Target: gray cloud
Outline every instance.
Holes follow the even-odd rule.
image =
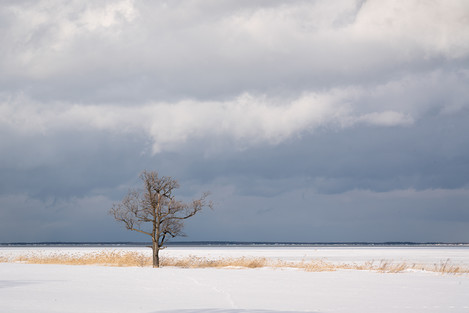
[[[23,92],[26,82],[34,96],[49,99],[74,99],[94,103],[98,101],[130,101],[135,97],[139,102],[161,99],[232,97],[248,91],[265,93],[283,89],[287,93],[336,86],[389,80],[408,71],[426,71],[467,58],[469,36],[465,30],[467,3],[454,1],[451,6],[443,2],[420,7],[415,1],[407,4],[339,1],[329,5],[323,2],[306,2],[263,4],[252,3],[222,4],[208,4],[193,2],[176,2],[171,4],[117,1],[90,5],[74,2],[66,6],[56,4],[16,5],[4,6],[2,11],[4,15],[3,78]]]
[[[218,210],[207,212],[188,223],[189,239],[220,240],[280,240],[323,241],[368,240],[465,241],[468,235],[467,204],[469,185],[469,101],[469,33],[468,28],[469,4],[465,1],[402,2],[388,1],[235,1],[213,2],[200,1],[142,2],[125,0],[90,3],[43,1],[3,1],[0,10],[0,241],[73,240],[131,240],[140,236],[125,232],[105,214],[111,204],[121,198],[128,188],[137,185],[139,171],[154,168],[181,181],[180,196],[187,200],[203,191],[211,190]],[[16,232],[19,224],[27,226],[29,232]]]

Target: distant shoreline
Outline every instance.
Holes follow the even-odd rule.
[[[256,242],[234,241],[180,241],[178,242],[170,242],[166,245],[169,247],[253,247],[469,247],[469,243],[457,242],[453,243],[443,242],[371,242]],[[11,242],[7,243],[0,243],[0,247],[138,247],[151,245],[151,242]]]

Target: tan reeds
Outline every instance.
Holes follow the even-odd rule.
[[[238,258],[228,258],[210,259],[199,257],[194,256],[190,256],[185,258],[177,258],[163,257],[161,260],[161,264],[164,266],[171,266],[187,268],[220,268],[224,267],[241,268],[257,268],[269,266],[269,264],[266,258],[248,258],[244,257]]]
[[[260,257],[256,258],[243,257],[237,258],[221,258],[215,259],[193,256],[189,256],[181,258],[162,256],[160,262],[161,266],[166,267],[197,268],[274,268],[287,269],[287,268],[304,270],[310,272],[318,272],[342,270],[362,270],[375,271],[383,273],[399,273],[407,271],[426,271],[444,274],[469,274],[469,266],[460,266],[452,264],[449,259],[434,265],[411,264],[403,262],[398,263],[387,260],[382,260],[378,263],[371,261],[359,264],[335,263],[328,262],[324,260],[316,260],[296,262],[269,259]],[[44,254],[39,252],[27,254],[9,258],[4,256],[0,256],[0,262],[16,262],[32,264],[53,264],[76,265],[133,266],[138,266],[143,267],[152,265],[151,255],[133,251],[97,251],[99,252],[81,253],[74,254],[60,253]]]
[[[410,267],[408,264],[403,262],[399,263],[394,263],[389,261],[383,260],[382,260],[378,266],[375,266],[371,265],[370,267],[375,269],[377,271],[383,273],[399,273],[409,269]]]
[[[467,273],[469,272],[467,268],[465,268],[451,264],[449,259],[448,259],[444,262],[440,262],[439,264],[435,264],[434,267],[434,271],[436,272],[450,274],[454,274]]]
[[[401,262],[396,263],[392,261],[386,260],[381,260],[378,265],[373,261],[367,262],[361,265],[351,265],[348,269],[366,270],[370,270],[379,272],[384,273],[401,273],[407,271],[421,271],[434,272],[444,274],[469,274],[469,266],[459,266],[452,264],[448,258],[445,262],[441,262],[437,264],[421,264]]]
[[[57,253],[44,255],[37,253],[18,256],[14,261],[16,262],[32,264],[53,264],[76,265],[95,265],[118,266],[147,266],[151,265],[151,259],[142,253],[134,252],[110,251],[100,251],[100,252],[81,254],[65,254]]]

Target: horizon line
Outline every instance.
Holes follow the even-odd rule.
[[[426,242],[404,241],[329,241],[308,242],[304,241],[255,241],[209,240],[192,240],[190,241],[173,241],[166,244],[167,246],[176,245],[227,245],[469,245],[469,242],[458,242],[430,241]],[[142,245],[151,244],[151,241],[35,241],[20,241],[16,242],[0,242],[1,246],[10,245],[89,245],[120,245],[133,245],[131,244]]]

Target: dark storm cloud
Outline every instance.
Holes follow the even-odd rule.
[[[221,176],[230,181],[237,181],[241,194],[259,194],[273,195],[291,191],[301,186],[315,187],[321,193],[338,193],[356,189],[365,189],[381,192],[399,189],[415,188],[419,190],[444,188],[449,189],[466,188],[469,184],[468,149],[469,137],[462,135],[469,131],[468,123],[469,111],[465,110],[457,116],[436,116],[420,121],[409,127],[356,127],[345,132],[337,131],[304,136],[278,145],[265,145],[245,150],[227,149],[225,153],[204,157],[198,154],[186,165],[181,159],[182,173],[197,178],[202,182],[207,182],[214,177]],[[190,154],[201,143],[196,143],[182,153]]]
[[[0,10],[0,241],[69,240],[123,240],[140,237],[123,231],[105,214],[112,202],[119,200],[129,187],[139,186],[138,174],[144,169],[156,169],[181,181],[180,196],[187,200],[208,189],[219,208],[194,219],[187,232],[192,239],[337,241],[352,240],[447,240],[454,241],[467,239],[467,209],[469,181],[469,59],[468,4],[464,1],[416,2],[374,1],[160,1],[144,2],[130,1],[93,2],[3,1]],[[25,224],[29,232],[17,233],[15,225]]]

